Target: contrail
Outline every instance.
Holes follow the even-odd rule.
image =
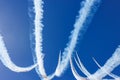
[[[120,45],[115,51],[113,54],[106,62],[103,66],[100,66],[97,61],[93,58],[93,59],[97,65],[98,65],[100,69],[98,69],[95,73],[91,74],[87,71],[87,70],[83,65],[78,56],[77,54],[77,61],[75,58],[75,61],[80,70],[87,76],[85,77],[83,77],[79,75],[75,69],[75,67],[73,65],[72,59],[70,59],[70,63],[72,72],[74,76],[77,80],[120,80],[120,77],[112,73],[111,73],[114,69],[120,65]],[[106,77],[107,75],[113,78],[114,79],[104,79],[105,75]]]
[[[36,59],[34,60],[36,64],[37,62],[38,66],[36,67],[36,71],[38,75],[42,78],[43,76],[43,78],[46,77],[47,77],[44,67],[44,60],[43,62],[44,54],[41,52],[43,51],[42,48],[42,39],[43,41],[42,37],[43,23],[42,25],[43,11],[43,1],[41,0],[33,0],[34,8],[35,17],[34,21],[34,25],[35,29],[34,29],[35,43],[35,56],[32,56]]]
[[[60,65],[58,65],[55,73],[56,76],[61,76],[61,75],[66,69],[68,65],[69,61],[70,58],[74,50],[77,43],[78,37],[79,35],[81,37],[83,35],[83,31],[85,31],[86,30],[88,26],[85,26],[85,24],[89,24],[88,23],[94,14],[97,9],[98,6],[100,2],[100,0],[86,0],[83,2],[83,6],[79,11],[79,16],[76,17],[78,17],[74,25],[74,30],[72,32],[71,37],[70,35],[71,38],[67,46],[64,50],[62,58]]]
[[[118,78],[117,76],[111,74],[111,73],[116,67],[120,65],[120,45],[115,51],[112,56],[112,57],[108,59],[106,63],[105,62],[104,66],[101,67],[97,62],[94,58],[94,60],[100,68],[100,69],[95,72],[94,75],[95,76],[100,77],[98,78],[102,78],[109,74],[110,75],[115,77]]]
[[[37,66],[37,64],[33,65],[29,67],[19,67],[17,66],[12,62],[10,56],[9,58],[9,54],[6,48],[5,44],[1,35],[0,36],[0,59],[5,66],[11,70],[15,72],[26,72],[31,70]]]
[[[42,80],[48,80],[52,79],[55,75],[55,73],[52,74],[47,76],[46,71],[45,73],[44,62],[44,54],[41,52],[43,51],[42,47],[43,49],[42,44],[42,39],[43,41],[42,36],[42,32],[44,25],[42,24],[43,14],[43,1],[41,0],[33,0],[34,7],[34,11],[35,15],[34,24],[35,30],[34,30],[35,44],[35,56],[33,56],[34,58],[34,62],[38,64],[37,68],[36,66],[36,71],[38,75],[39,75]],[[61,55],[59,55],[58,66],[60,63]]]
[[[94,61],[98,66],[101,70],[102,74],[104,72],[105,73],[109,76],[116,80],[118,79],[119,80],[120,78],[120,77],[112,73],[107,72],[97,61],[93,58]],[[109,64],[110,66],[112,65],[110,64]],[[109,67],[108,66],[108,68],[109,68]],[[103,72],[102,73],[102,71],[103,71]]]
[[[85,80],[87,79],[79,75],[74,67],[73,63],[71,58],[70,57],[70,62],[71,70],[74,76],[77,80]]]

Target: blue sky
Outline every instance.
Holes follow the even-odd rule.
[[[120,4],[119,6],[120,1],[118,0],[101,0],[101,3],[90,24],[88,25],[89,27],[87,31],[84,35],[82,39],[79,39],[75,51],[77,51],[81,59],[81,60],[87,69],[92,73],[94,73],[98,68],[97,66],[92,59],[93,56],[102,66],[108,58],[109,58],[120,43],[120,36],[119,38],[120,30],[120,20],[119,22],[120,16]],[[78,15],[78,11],[80,8],[80,2],[83,0],[44,0],[44,15],[43,22],[44,26],[43,35],[43,51],[45,54],[45,59],[44,57],[45,62],[45,66],[47,74],[53,73],[55,69],[57,64],[58,57],[60,50],[63,51],[66,46],[67,42],[68,42],[70,33],[73,28],[73,24],[75,23],[76,16]],[[30,5],[30,1],[26,0],[0,0],[0,34],[2,34],[4,38],[5,43],[12,60],[16,65],[23,66],[28,66],[32,64],[33,64],[33,58],[32,53],[33,55],[30,45],[30,33],[32,28],[28,14],[28,9]],[[5,80],[40,80],[35,70],[29,71],[31,72],[20,73],[16,73],[11,71],[7,68],[0,62],[0,79]],[[75,80],[71,72],[70,67],[68,67],[68,68],[61,78],[56,77],[52,80]],[[119,73],[120,71],[118,66],[113,73],[120,75]],[[79,70],[78,71],[79,73],[84,76]]]

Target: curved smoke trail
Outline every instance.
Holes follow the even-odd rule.
[[[5,66],[11,70],[15,72],[26,72],[31,70],[37,66],[37,64],[27,67],[21,67],[17,66],[12,62],[8,52],[5,46],[5,44],[1,35],[0,36],[0,59]]]
[[[110,74],[116,67],[120,65],[120,46],[118,46],[118,47],[113,54],[112,57],[109,58],[104,65],[105,66],[100,67],[100,69],[96,71],[93,75],[98,77],[101,78],[106,77],[104,76],[108,75],[108,72]],[[96,61],[95,59],[94,61],[99,65]],[[116,76],[116,78],[117,78],[117,77]]]
[[[34,11],[35,17],[33,20],[34,20],[34,35],[35,41],[34,39],[35,43],[35,54],[33,55],[34,59],[34,62],[38,64],[37,68],[36,66],[36,71],[38,75],[39,75],[42,80],[47,80],[51,79],[56,75],[54,73],[48,76],[47,75],[45,71],[44,64],[44,53],[43,55],[42,50],[43,52],[42,47],[43,49],[42,44],[42,39],[43,41],[42,36],[42,32],[44,25],[42,24],[43,14],[43,1],[41,0],[33,0],[34,7]],[[60,63],[61,55],[59,55],[59,59],[58,64]]]
[[[77,54],[77,61],[75,58],[75,61],[80,70],[87,76],[85,77],[83,77],[78,74],[74,66],[73,65],[72,59],[70,59],[70,63],[72,72],[74,76],[77,80],[120,80],[120,77],[112,73],[111,73],[114,69],[120,65],[120,45],[115,51],[113,54],[106,62],[103,66],[100,66],[97,61],[93,58],[93,59],[97,65],[98,65],[100,69],[98,69],[95,73],[91,74],[89,73],[80,60],[80,59]],[[105,75],[106,77],[107,75],[113,78],[114,79],[104,79]]]
[[[85,30],[86,30],[88,26],[84,26],[85,24],[89,24],[87,23],[86,22],[91,19],[97,9],[98,6],[100,2],[100,0],[85,0],[84,4],[83,2],[83,7],[79,10],[79,14],[78,18],[75,23],[74,26],[74,30],[72,31],[71,38],[67,46],[64,50],[62,58],[60,65],[58,65],[55,73],[56,76],[61,76],[61,75],[66,69],[69,62],[69,60],[74,50],[77,43],[78,37],[79,35],[80,37],[84,34],[82,33],[84,29]],[[97,7],[96,5],[97,3]],[[88,18],[89,16],[89,20]]]
[[[95,4],[99,3],[99,0],[86,0],[84,3],[84,5],[80,11],[79,10],[79,15],[77,20],[76,21],[74,25],[74,30],[72,31],[71,38],[68,45],[65,49],[63,53],[62,60],[61,62],[61,55],[59,55],[59,63],[56,69],[55,74],[54,72],[52,76],[53,78],[56,74],[56,76],[60,76],[65,70],[68,64],[69,60],[69,59],[71,56],[76,45],[79,33],[82,31],[84,30],[82,29],[86,29],[88,28],[83,25],[87,24],[84,22],[88,21],[87,19],[94,14],[94,10],[97,9],[93,7],[95,7]],[[34,6],[34,11],[35,15],[34,24],[35,28],[34,32],[35,40],[35,62],[39,63],[38,64],[38,67],[36,69],[37,72],[42,79],[43,76],[43,78],[47,77],[44,67],[44,60],[43,62],[44,54],[42,52],[42,32],[43,26],[42,22],[43,14],[43,1],[41,0],[33,0]],[[79,35],[81,36],[84,34],[82,33]]]
[[[38,64],[37,68],[36,66],[36,70],[37,74],[42,78],[40,79],[47,77],[44,66],[44,60],[43,62],[44,54],[41,52],[43,51],[42,48],[42,39],[43,41],[42,37],[43,23],[42,25],[43,11],[43,1],[41,0],[33,0],[34,10],[35,17],[34,20],[34,31],[33,35],[34,33],[35,43],[35,56],[33,56],[34,58],[34,62]]]

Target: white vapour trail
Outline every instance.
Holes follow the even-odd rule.
[[[105,70],[103,70],[102,66],[93,58],[94,61],[98,66],[101,70],[102,71],[104,72],[109,76],[116,80],[119,79],[120,79],[120,77],[112,73],[110,73]]]
[[[41,0],[33,0],[34,6],[34,11],[35,15],[34,24],[35,28],[34,32],[35,38],[35,54],[34,58],[35,56],[35,61],[38,65],[36,68],[36,70],[38,74],[41,78],[44,76],[46,77],[46,73],[44,67],[44,61],[43,63],[44,54],[42,52],[42,32],[43,26],[42,22],[43,14],[43,8],[42,10],[43,6],[43,1]]]
[[[48,76],[47,75],[45,71],[43,57],[44,59],[44,54],[41,52],[43,51],[42,48],[42,39],[43,41],[42,36],[42,32],[44,25],[42,24],[43,14],[43,1],[41,0],[33,0],[34,6],[34,10],[35,16],[34,23],[35,31],[34,29],[35,43],[35,56],[33,56],[34,58],[35,63],[39,64],[38,65],[36,68],[36,71],[42,80],[48,80],[52,79],[55,75],[55,73],[52,74]],[[61,55],[59,55],[58,66],[60,63]]]
[[[95,12],[95,11],[92,10],[96,7],[95,4],[99,4],[100,2],[100,0],[85,0],[83,7],[79,10],[79,14],[78,18],[75,23],[74,26],[74,30],[72,31],[71,38],[69,42],[69,43],[65,49],[63,53],[62,61],[61,62],[59,66],[58,64],[55,74],[56,76],[60,76],[65,70],[69,62],[69,58],[70,58],[73,52],[77,42],[78,36],[82,36],[83,35],[82,30],[83,32],[83,28],[84,30],[88,28],[87,27],[83,25],[87,24],[85,23],[90,15],[91,17],[89,18],[93,18],[92,17]]]
[[[115,51],[112,56],[113,57],[110,57],[104,65],[105,66],[100,66],[94,58],[94,60],[96,64],[101,68],[97,70],[94,74],[90,74],[87,70],[83,65],[78,56],[77,54],[78,63],[76,59],[75,60],[79,68],[87,77],[83,77],[78,74],[74,67],[71,59],[70,58],[71,69],[74,76],[77,80],[120,80],[120,77],[116,75],[111,73],[116,67],[120,65],[120,45]],[[110,76],[114,79],[104,79],[105,75],[106,77],[108,75]]]
[[[77,80],[85,80],[87,79],[83,77],[78,74],[74,66],[71,58],[70,59],[70,64],[72,72],[74,76]]]
[[[94,76],[96,76],[100,78],[102,78],[106,76],[107,74],[108,76],[108,72],[110,75],[111,71],[112,71],[118,66],[120,65],[120,45],[115,51],[112,56],[112,57],[108,59],[106,63],[103,65],[105,66],[103,66],[98,70],[94,73]],[[117,75],[116,78],[118,78]],[[114,77],[115,77],[115,76],[114,75]]]
[[[117,76],[113,74],[110,74],[104,70],[101,71],[105,72],[105,73],[110,76],[114,79],[106,79],[98,78],[100,77],[93,75],[95,74],[86,75],[87,74],[83,71],[82,70],[81,68],[80,70],[88,77],[83,77],[78,74],[73,64],[72,59],[70,59],[70,63],[72,72],[76,80],[120,80],[120,77]],[[76,60],[76,62],[79,68],[80,66],[82,68],[81,65],[82,67],[81,62],[79,64],[79,57],[78,59],[78,63]],[[83,67],[85,68],[84,65]],[[101,69],[101,68],[100,67],[100,69]],[[98,73],[98,75],[99,75],[99,74]],[[111,75],[112,75],[113,76],[111,76]]]
[[[11,70],[15,72],[26,72],[31,70],[37,66],[37,64],[27,67],[19,67],[14,64],[11,60],[11,58],[10,58],[7,50],[5,44],[1,35],[0,36],[0,59],[5,66]]]

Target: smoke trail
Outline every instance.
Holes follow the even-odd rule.
[[[34,30],[35,44],[35,56],[33,56],[34,58],[34,62],[38,64],[37,68],[36,66],[36,71],[38,75],[42,78],[42,77],[45,78],[46,77],[46,73],[44,67],[44,61],[43,63],[44,54],[42,52],[42,34],[43,26],[42,22],[43,14],[43,1],[41,0],[33,0],[34,10],[35,17],[34,22],[34,28],[35,26]]]
[[[74,76],[77,80],[85,80],[87,79],[83,77],[78,74],[74,66],[71,58],[70,57],[70,62],[71,70]]]
[[[57,69],[56,70],[56,74],[55,72],[56,76],[60,76],[66,69],[69,62],[69,58],[70,58],[73,52],[77,42],[78,36],[79,34],[81,38],[82,34],[83,35],[82,31],[87,29],[87,26],[83,26],[86,24],[89,24],[85,22],[90,22],[87,20],[90,20],[97,9],[98,5],[97,6],[95,5],[100,3],[100,0],[85,0],[84,4],[83,2],[83,7],[79,10],[79,14],[78,18],[75,23],[74,26],[74,30],[72,31],[71,38],[67,46],[64,50],[61,63],[60,66],[59,64]]]
[[[120,77],[112,73],[107,72],[106,70],[102,70],[105,68],[101,68],[103,67],[93,58],[94,61],[101,70],[102,71],[104,72],[109,76],[117,80],[119,78],[120,80]]]
[[[109,72],[110,74],[112,70],[113,71],[116,67],[120,65],[120,45],[115,51],[112,56],[112,57],[108,59],[106,63],[105,62],[104,66],[100,67],[102,68],[98,70],[94,73],[94,76],[96,76],[100,78],[102,78],[106,76],[106,74],[107,76]]]
[[[3,40],[1,34],[0,36],[0,59],[5,66],[11,70],[15,72],[26,72],[31,70],[37,66],[37,64],[33,65],[29,67],[19,67],[14,64],[11,60],[8,54],[7,50],[5,46],[5,44]]]
[[[77,65],[79,68],[87,77],[83,77],[78,74],[73,65],[73,63],[70,57],[70,63],[72,72],[74,76],[77,80],[120,80],[120,77],[112,73],[111,73],[114,69],[120,65],[120,45],[115,51],[112,56],[113,57],[110,57],[104,65],[105,66],[100,66],[97,61],[93,58],[93,59],[97,65],[98,65],[100,69],[99,69],[93,74],[91,74],[87,71],[86,70],[79,58],[77,54],[77,56],[78,62],[75,58],[75,62],[77,63]],[[113,78],[114,79],[103,79],[106,75],[107,77],[107,75]]]

